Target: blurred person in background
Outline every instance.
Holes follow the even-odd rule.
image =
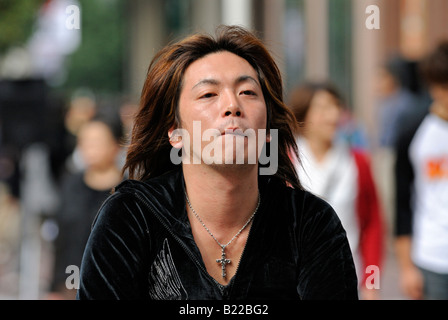
[[[413,93],[403,84],[403,78],[407,77],[410,72],[407,71],[408,67],[406,61],[399,57],[395,57],[387,61],[384,66],[379,69],[376,84],[376,89],[378,97],[377,105],[378,109],[378,120],[379,126],[378,135],[379,133],[378,142],[379,146],[385,148],[392,149],[395,144],[397,127],[401,114],[414,103],[415,97]]]
[[[343,98],[334,86],[328,83],[306,83],[292,91],[290,98],[290,105],[298,121],[301,125],[296,135],[298,148],[301,153],[301,163],[296,162],[296,169],[303,184],[306,189],[328,201],[333,207],[338,215],[347,234],[354,258],[360,285],[360,299],[378,299],[377,291],[366,287],[366,268],[371,265],[381,268],[383,248],[383,228],[381,207],[378,197],[367,154],[355,149],[344,140],[336,138],[344,108],[343,103]]]
[[[130,141],[130,139],[132,132],[132,128],[134,124],[134,120],[136,115],[138,111],[139,105],[128,99],[125,99],[122,103],[119,109],[120,118],[123,125],[123,130],[126,141]]]
[[[376,99],[377,133],[374,139],[373,147],[372,162],[379,193],[383,204],[384,216],[387,220],[388,225],[392,226],[394,222],[395,185],[394,176],[395,148],[396,138],[399,133],[399,124],[402,120],[403,114],[413,107],[416,102],[418,95],[415,84],[417,82],[412,80],[414,75],[413,71],[414,67],[413,63],[397,55],[390,58],[378,69],[375,85],[377,100]]]
[[[20,186],[19,153],[16,148],[4,144],[3,137],[2,119],[0,116],[0,297],[3,295],[8,296],[16,293],[19,274],[20,231]]]
[[[129,99],[124,99],[119,108],[119,114],[123,128],[123,145],[122,152],[118,160],[120,167],[123,167],[125,163],[127,150],[130,142],[131,141],[132,129],[134,122],[135,117],[138,111],[139,105]],[[127,176],[127,172],[125,172],[123,176]]]
[[[74,96],[70,102],[66,113],[64,117],[64,125],[66,132],[64,137],[65,155],[64,169],[73,172],[77,172],[84,169],[85,165],[79,151],[79,146],[77,143],[78,135],[81,127],[92,119],[97,113],[97,105],[95,99],[91,94],[87,94],[84,92],[80,92]]]
[[[20,202],[18,188],[18,178],[19,180],[18,163],[14,159],[11,154],[4,150],[0,147],[0,296],[11,296],[16,293],[19,274],[20,231]]]
[[[86,169],[73,173],[69,171],[62,181],[61,192],[61,207],[56,218],[59,229],[58,236],[55,242],[55,255],[54,276],[52,288],[53,294],[49,298],[75,299],[76,290],[66,290],[65,281],[68,276],[65,272],[67,266],[72,265],[80,267],[82,256],[90,231],[93,220],[102,202],[107,198],[111,191],[122,179],[121,169],[117,164],[117,158],[121,151],[122,128],[117,115],[117,119],[110,119],[100,115],[81,125],[77,134],[77,146]]]
[[[413,299],[437,299],[448,300],[448,140],[448,41],[443,42],[421,62],[420,67],[421,73],[428,86],[429,93],[433,100],[430,105],[428,114],[425,107],[412,108],[402,119],[403,123],[397,141],[396,147],[397,157],[395,166],[396,188],[396,251],[401,273],[400,278],[401,287],[406,295]]]

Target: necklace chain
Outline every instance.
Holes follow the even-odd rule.
[[[187,193],[185,191],[186,200],[188,204],[188,205],[197,219],[202,225],[205,229],[223,250],[224,249],[234,241],[247,226],[252,220],[257,212],[260,204],[260,194],[258,194],[258,201],[257,206],[252,214],[247,221],[243,226],[228,243],[224,245],[220,243],[213,234],[208,228],[197,213],[196,212],[192,206],[189,200]]]
[[[258,194],[258,200],[257,207],[247,221],[243,226],[237,233],[228,243],[224,245],[219,242],[213,234],[208,228],[196,212],[192,206],[189,200],[187,193],[185,191],[186,200],[190,208],[197,219],[202,225],[205,229],[221,248],[221,259],[216,259],[217,263],[221,264],[222,273],[222,277],[226,279],[226,265],[231,263],[231,260],[226,258],[225,250],[227,246],[231,244],[240,234],[247,226],[251,222],[258,210],[261,201],[260,198],[260,194]]]

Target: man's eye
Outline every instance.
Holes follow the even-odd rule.
[[[207,93],[203,95],[199,98],[210,98],[216,95],[217,94],[211,93]]]
[[[245,95],[256,95],[256,93],[254,91],[250,90],[249,90],[242,91],[242,94]]]

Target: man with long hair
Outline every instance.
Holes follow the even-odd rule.
[[[195,34],[162,49],[150,64],[124,168],[131,178],[115,188],[114,192],[99,210],[83,258],[78,299],[357,299],[357,281],[352,257],[345,232],[333,209],[324,201],[303,190],[291,159],[299,157],[294,137],[295,117],[284,103],[281,75],[274,61],[262,43],[253,33],[237,26],[221,26],[214,37],[202,34]],[[268,151],[270,161],[262,164],[261,156]]]

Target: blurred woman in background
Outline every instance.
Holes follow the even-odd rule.
[[[55,293],[48,298],[74,299],[77,291],[67,289],[65,283],[68,276],[65,269],[71,265],[80,267],[83,252],[89,236],[93,220],[101,204],[108,196],[113,188],[121,182],[122,178],[121,169],[117,164],[117,158],[120,154],[121,148],[122,129],[119,121],[113,121],[105,117],[97,116],[80,127],[78,135],[77,144],[85,169],[76,173],[68,173],[62,181],[61,192],[61,207],[57,216],[59,231],[55,244],[55,259],[54,276],[52,290]]]
[[[358,277],[360,281],[360,298],[367,299],[374,299],[379,298],[375,290],[369,290],[366,284],[367,277],[371,274],[366,269],[370,264],[379,268],[381,264],[383,247],[383,230],[380,205],[368,158],[366,154],[355,148],[342,139],[336,139],[344,109],[342,95],[329,83],[307,83],[293,90],[290,97],[290,105],[301,128],[296,132],[298,149],[301,157],[301,162],[296,161],[296,169],[304,187],[308,190],[329,202],[335,210],[345,228],[354,259]]]

